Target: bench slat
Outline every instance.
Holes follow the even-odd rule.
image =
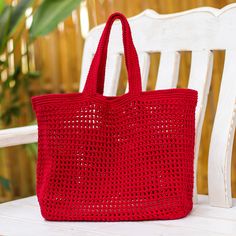
[[[128,236],[133,234],[139,236],[147,235],[151,236],[164,235],[180,236],[199,235],[205,236],[230,235],[234,235],[236,230],[236,207],[232,208],[229,212],[221,208],[213,208],[209,206],[207,196],[199,195],[199,204],[194,206],[193,211],[186,218],[178,220],[168,220],[132,222],[61,222],[54,222],[46,221],[42,218],[36,197],[35,196],[10,202],[2,204],[0,204],[0,230],[2,235],[31,235],[33,231],[35,236],[44,234],[45,235],[91,235],[121,235]]]
[[[179,71],[180,57],[180,53],[175,51],[166,51],[162,52],[161,51],[160,63],[158,73],[156,86],[156,90],[161,89],[175,88],[177,84]]]
[[[225,57],[225,62],[222,79],[219,97],[212,134],[209,153],[208,172],[208,187],[210,203],[212,206],[227,207],[232,207],[231,184],[231,167],[232,149],[235,129],[236,121],[236,64],[235,66],[236,58],[236,50],[226,50]]]
[[[108,54],[107,58],[106,67],[105,79],[104,90],[104,95],[107,96],[115,96],[117,91],[120,74],[122,58],[120,54]]]
[[[195,152],[194,169],[194,197],[193,199],[196,204],[197,200],[197,166],[199,149],[201,136],[202,127],[206,108],[208,95],[212,76],[213,62],[213,53],[207,49],[203,51],[193,51],[191,61],[190,77],[189,79],[188,88],[194,89],[198,91],[198,102],[196,110],[196,116],[195,120],[196,130]]]
[[[38,138],[38,126],[36,125],[33,125],[29,126],[15,128],[12,128],[8,129],[0,130],[0,147],[5,147],[23,144],[25,144],[37,142]]]
[[[139,54],[138,52],[139,63],[141,76],[142,82],[142,90],[145,91],[146,91],[146,87],[147,85],[149,72],[150,66],[150,55],[148,53],[144,52],[140,52]],[[127,83],[125,94],[126,92],[127,94],[128,90],[129,87]]]

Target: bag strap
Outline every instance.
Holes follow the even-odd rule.
[[[112,25],[117,18],[122,22],[123,38],[124,50],[126,66],[128,72],[129,92],[136,94],[142,92],[141,82],[141,78],[139,65],[137,53],[133,43],[132,38],[130,27],[128,22],[126,18],[123,14],[116,12],[111,15],[108,20],[104,29],[98,45],[97,50],[92,61],[85,85],[83,91],[85,93],[93,94],[98,93],[103,94],[104,86],[107,51],[110,33]]]

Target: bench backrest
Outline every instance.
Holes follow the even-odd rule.
[[[206,7],[173,14],[162,15],[151,10],[147,10],[136,16],[129,19],[134,42],[138,53],[142,78],[143,92],[146,88],[150,63],[150,53],[160,52],[161,56],[156,85],[155,89],[163,89],[176,87],[178,79],[181,51],[191,51],[191,66],[188,87],[198,90],[199,95],[196,113],[196,137],[195,160],[195,177],[194,200],[197,201],[196,177],[197,173],[197,161],[202,128],[212,75],[213,61],[213,50],[225,50],[225,61],[219,97],[210,144],[208,171],[208,187],[210,204],[214,206],[229,207],[232,205],[231,189],[231,169],[232,147],[234,136],[236,120],[236,11],[236,4],[232,4],[221,9],[217,9]],[[113,27],[110,39],[107,63],[104,95],[111,96],[116,95],[121,66],[123,50],[123,46],[121,38],[121,29],[120,22],[116,22]],[[82,65],[82,70],[80,91],[82,91],[90,65],[92,59],[96,49],[104,25],[100,25],[92,30],[87,37],[85,44]]]

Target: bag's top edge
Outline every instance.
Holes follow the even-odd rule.
[[[107,103],[118,103],[136,98],[141,98],[145,99],[145,98],[149,99],[170,98],[169,96],[183,96],[183,95],[188,97],[191,98],[191,97],[197,100],[198,93],[196,90],[187,88],[172,88],[168,89],[164,89],[147,91],[143,91],[138,94],[124,93],[126,94],[115,96],[105,96],[101,94],[98,93],[93,95],[86,95],[83,93],[76,92],[72,93],[56,94],[45,94],[33,96],[31,98],[32,104],[35,109],[35,104],[50,104],[68,102],[73,102],[78,101],[85,100],[89,101],[89,99],[96,99],[99,101]]]

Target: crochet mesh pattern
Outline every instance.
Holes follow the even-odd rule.
[[[43,217],[48,220],[66,220],[111,221],[165,219],[174,219],[186,216],[192,209],[193,175],[193,168],[195,133],[195,111],[197,100],[197,91],[189,89],[171,89],[143,92],[141,90],[141,80],[136,51],[133,45],[129,26],[125,17],[119,13],[114,13],[108,20],[92,63],[83,93],[57,94],[49,94],[32,97],[32,103],[36,114],[38,126],[37,195]],[[112,23],[117,17],[121,20],[123,28],[124,47],[129,78],[130,91],[126,94],[120,96],[108,97],[102,95],[103,90],[106,55],[109,34]]]

